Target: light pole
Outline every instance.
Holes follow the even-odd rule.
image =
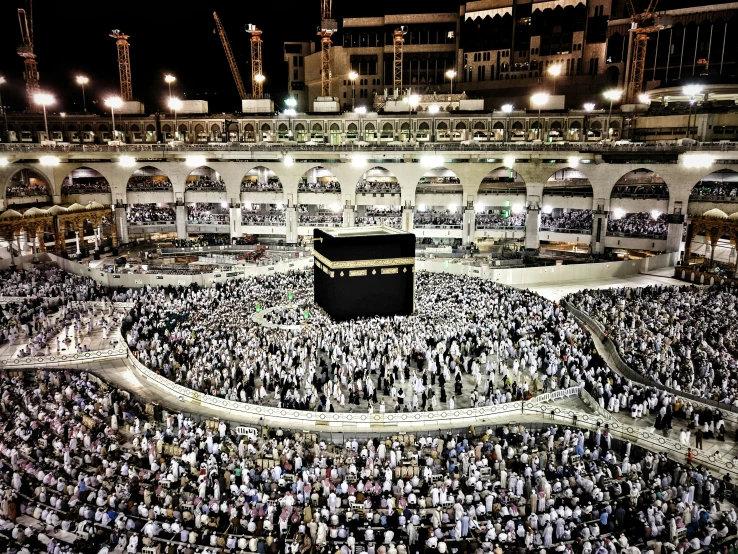
[[[450,94],[453,95],[453,80],[456,75],[456,71],[453,69],[449,69],[451,70],[446,71],[445,75],[450,78]]]
[[[409,125],[408,132],[408,143],[411,139],[412,135],[412,120],[411,118],[412,110],[418,106],[420,101],[420,96],[415,94],[408,96],[409,111],[408,120]]]
[[[85,76],[80,75],[76,77],[76,83],[80,85],[82,90],[83,102],[83,109],[84,113],[87,113],[86,106],[85,89],[85,85],[89,83],[89,79]]]
[[[607,122],[606,126],[608,139],[610,138],[610,124],[611,116],[613,101],[620,99],[623,90],[613,89],[605,92],[604,97],[610,101]]]
[[[120,108],[122,105],[122,101],[120,97],[110,97],[105,100],[106,106],[110,107],[111,111],[112,124],[113,136],[113,140],[116,140],[117,132],[115,128],[114,111],[115,108]]]
[[[289,129],[289,133],[288,137],[291,141],[293,136],[292,125],[292,117],[296,116],[297,113],[295,109],[297,102],[293,97],[290,97],[285,100],[285,105],[289,107],[283,112],[288,116]]]
[[[46,141],[50,140],[49,134],[48,123],[47,119],[46,106],[54,104],[55,100],[51,94],[45,93],[35,93],[34,100],[36,104],[42,105],[43,109],[45,127]]]
[[[588,132],[587,128],[588,118],[588,114],[595,109],[595,103],[585,103],[583,107],[584,107],[585,112],[583,129],[584,137],[583,139],[586,143],[588,140]]]
[[[687,128],[685,138],[691,138],[690,128],[691,120],[691,116],[692,106],[696,104],[696,95],[700,94],[701,90],[701,87],[697,85],[688,85],[683,87],[683,93],[690,97],[689,104],[689,111],[688,115]]]
[[[510,121],[510,115],[513,110],[513,104],[504,104],[501,109],[503,113],[507,115],[506,125],[505,130],[503,136],[503,142],[510,140],[510,131],[509,127]]]
[[[173,111],[174,115],[174,125],[175,129],[174,136],[174,140],[178,140],[178,136],[179,134],[177,124],[177,114],[178,110],[182,107],[182,101],[177,98],[170,97],[168,104],[169,108]]]
[[[431,105],[428,109],[429,113],[433,116],[432,117],[431,142],[435,142],[435,116],[439,111],[439,107],[436,105]]]
[[[164,80],[167,85],[168,85],[169,95],[170,99],[172,96],[172,91],[171,89],[172,83],[176,81],[176,77],[170,74],[166,74]]]
[[[3,113],[4,119],[4,132],[0,136],[0,141],[2,141],[3,136],[7,136],[8,132],[7,112],[5,108],[2,103],[1,93],[0,95],[0,110],[1,108]],[[0,91],[2,87],[6,82],[6,79],[0,75]],[[7,137],[7,141],[9,142],[9,137]]]
[[[362,106],[357,106],[359,107],[354,108],[354,112],[359,115],[359,141],[363,141],[363,130],[362,126],[361,117],[362,115],[367,113],[367,111],[366,107]]]
[[[355,82],[359,75],[356,71],[351,71],[349,74],[349,78],[351,82],[352,86],[352,110],[354,110],[355,106]]]
[[[561,73],[563,67],[559,64],[554,64],[549,67],[548,70],[549,75],[551,75],[553,79],[553,95],[557,94],[556,93],[556,79]]]
[[[536,135],[539,140],[543,140],[540,137],[542,136],[541,109],[543,105],[547,104],[549,99],[549,95],[545,93],[537,93],[532,96],[531,99],[534,105],[538,106],[538,112],[537,131]]]

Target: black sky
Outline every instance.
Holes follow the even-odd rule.
[[[114,38],[107,37],[113,28],[130,35],[133,94],[135,98],[145,103],[147,111],[162,110],[167,94],[163,76],[171,71],[178,79],[172,92],[181,98],[209,100],[211,111],[234,111],[240,108],[238,94],[219,38],[214,33],[213,11],[217,11],[229,37],[247,90],[250,86],[250,50],[244,25],[251,22],[263,30],[265,91],[271,95],[279,109],[286,94],[286,71],[282,51],[284,41],[313,40],[319,20],[320,0],[297,0],[254,2],[215,1],[207,2],[177,2],[170,0],[73,0],[65,2],[50,0],[34,0],[35,45],[42,89],[53,93],[58,100],[54,111],[81,112],[82,102],[79,87],[73,83],[76,74],[86,74],[91,80],[86,90],[88,110],[102,112],[93,102],[119,92],[117,56]],[[26,102],[23,78],[23,61],[15,52],[21,38],[16,9],[24,6],[26,0],[3,0],[0,4],[0,73],[9,81],[2,90],[2,101],[12,111],[25,109]],[[334,17],[378,16],[390,13],[458,12],[459,0],[401,0],[390,5],[346,0],[334,0]]]

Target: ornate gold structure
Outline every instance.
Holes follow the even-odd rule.
[[[28,208],[23,213],[10,209],[0,214],[0,236],[11,243],[25,232],[27,242],[32,244],[34,254],[46,251],[45,234],[53,234],[57,254],[66,251],[66,231],[74,231],[78,233],[80,238],[84,236],[84,225],[89,222],[94,228],[102,228],[103,222],[108,222],[110,226],[110,236],[114,248],[118,246],[117,230],[111,207],[94,202],[90,202],[87,206],[73,204],[67,207],[57,205],[46,209],[35,207]]]
[[[692,243],[695,236],[704,233],[711,246],[711,251],[710,266],[713,266],[716,245],[722,237],[727,236],[735,247],[738,243],[738,218],[731,216],[717,216],[705,214],[690,216],[687,232],[684,259],[687,264],[691,256]]]

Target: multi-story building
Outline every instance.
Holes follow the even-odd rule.
[[[394,30],[406,25],[402,87],[420,93],[448,92],[452,83],[445,75],[448,69],[456,69],[455,90],[467,92],[470,96],[488,98],[488,108],[528,96],[534,89],[566,95],[566,107],[580,106],[595,97],[606,87],[623,87],[628,79],[631,47],[630,18],[624,2],[613,0],[477,0],[464,3],[457,13],[398,15],[368,18],[345,18],[334,38],[332,77],[332,92],[339,100],[343,109],[350,109],[353,103],[368,105],[376,94],[381,100],[386,91],[392,94],[393,78],[392,58]],[[659,22],[665,29],[650,36],[647,49],[644,90],[705,76],[718,81],[735,75],[738,51],[728,38],[738,27],[738,6],[723,0],[700,1],[663,0],[659,5]],[[320,94],[320,52],[305,57],[305,77],[309,106]],[[553,64],[560,67],[560,75],[554,78],[548,71]],[[348,76],[352,70],[360,74],[354,85]],[[357,99],[352,102],[354,87]]]

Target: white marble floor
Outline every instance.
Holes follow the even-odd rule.
[[[585,289],[599,289],[621,287],[643,287],[651,285],[664,284],[674,285],[687,284],[673,278],[674,268],[670,267],[632,276],[599,280],[588,280],[566,281],[552,284],[528,285],[519,285],[518,288],[524,288],[537,292],[547,299],[557,302],[567,295]]]

